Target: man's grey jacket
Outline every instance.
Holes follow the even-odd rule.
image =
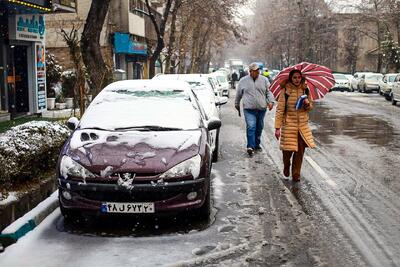
[[[235,106],[239,106],[241,100],[243,97],[243,109],[255,109],[259,110],[266,109],[268,103],[274,103],[274,97],[269,90],[270,83],[267,78],[261,75],[260,74],[255,81],[249,74],[240,80],[237,87],[236,97],[235,102]]]

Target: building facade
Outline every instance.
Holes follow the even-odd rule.
[[[148,44],[154,44],[154,29],[153,25],[148,23],[147,8],[143,0],[112,0],[109,9],[102,31],[100,41],[104,58],[107,64],[113,68],[115,72],[120,74],[120,79],[137,79],[148,78]],[[70,14],[56,15],[52,14],[46,15],[47,31],[46,46],[49,52],[53,53],[65,70],[74,68],[70,58],[68,48],[60,33],[61,29],[69,32],[73,26],[78,27],[79,41],[92,1],[93,0],[77,0],[76,14]]]
[[[58,11],[62,11],[67,1],[63,0],[35,0],[23,1],[5,0],[0,2],[0,98],[0,119],[14,118],[20,115],[33,114],[40,113],[47,108],[46,101],[46,81],[45,58],[45,44],[46,32],[45,13],[53,12],[53,4],[58,5]]]

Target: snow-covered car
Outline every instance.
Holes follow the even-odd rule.
[[[347,77],[343,74],[338,73],[334,73],[333,75],[335,79],[335,84],[331,90],[332,91],[337,91],[335,90],[342,91],[351,91],[350,84],[350,83]]]
[[[215,77],[215,78],[217,81],[218,91],[220,91],[222,92],[222,96],[226,96],[229,97],[230,84],[225,73],[221,71],[217,71],[210,74],[208,75]]]
[[[396,105],[398,101],[399,103],[400,101],[400,74],[396,76],[393,87],[392,91],[390,95],[390,100],[391,98],[392,105]]]
[[[351,74],[346,74],[345,72],[344,76],[348,79],[350,85],[350,89],[353,93],[354,90],[353,90],[351,85],[354,78],[355,77]]]
[[[356,91],[354,90],[360,91],[359,82],[361,78],[361,76],[367,73],[371,73],[369,72],[357,72],[353,75],[354,77],[351,82],[351,87],[352,91]]]
[[[223,97],[215,96],[213,88],[209,82],[210,77],[206,75],[202,74],[161,74],[154,77],[153,80],[172,81],[180,80],[189,83],[191,86],[193,91],[198,98],[204,110],[207,117],[210,118],[214,117],[216,118],[220,118],[220,106],[227,103],[227,98]],[[219,128],[210,132],[211,136],[211,146],[213,153],[212,160],[214,162],[218,161],[219,149]]]
[[[219,97],[223,96],[222,93],[222,89],[218,84],[218,82],[215,76],[208,74],[207,77],[208,82],[211,86],[213,89],[215,96]],[[203,75],[202,73],[201,75]]]
[[[379,92],[379,81],[383,79],[383,74],[377,73],[367,73],[362,75],[359,81],[358,88],[359,86],[359,91],[365,93],[373,92],[374,91]]]
[[[216,118],[207,119],[197,98],[187,83],[178,81],[166,83],[162,81],[144,80],[126,80],[110,84],[94,99],[80,121],[76,118],[68,119],[68,126],[75,130],[60,152],[57,170],[59,190],[59,201],[62,214],[67,218],[76,218],[83,213],[96,214],[156,214],[191,210],[206,218],[210,213],[210,188],[211,156],[209,132],[220,128],[222,122]]]
[[[392,91],[394,84],[395,79],[398,74],[399,73],[392,73],[390,74],[386,74],[384,75],[382,80],[379,80],[379,94],[384,96],[387,100],[390,100],[391,91]]]

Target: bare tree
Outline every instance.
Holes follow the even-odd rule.
[[[92,1],[81,38],[81,43],[82,57],[90,80],[89,85],[95,94],[99,93],[105,85],[106,85],[112,80],[112,73],[110,67],[105,62],[101,50],[100,37],[109,7],[111,0],[96,1]]]

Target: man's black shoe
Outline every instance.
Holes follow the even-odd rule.
[[[248,152],[249,156],[252,156],[254,153],[254,149],[252,148],[247,148],[247,154]]]
[[[260,147],[256,147],[255,150],[257,152],[262,152],[262,148]]]

